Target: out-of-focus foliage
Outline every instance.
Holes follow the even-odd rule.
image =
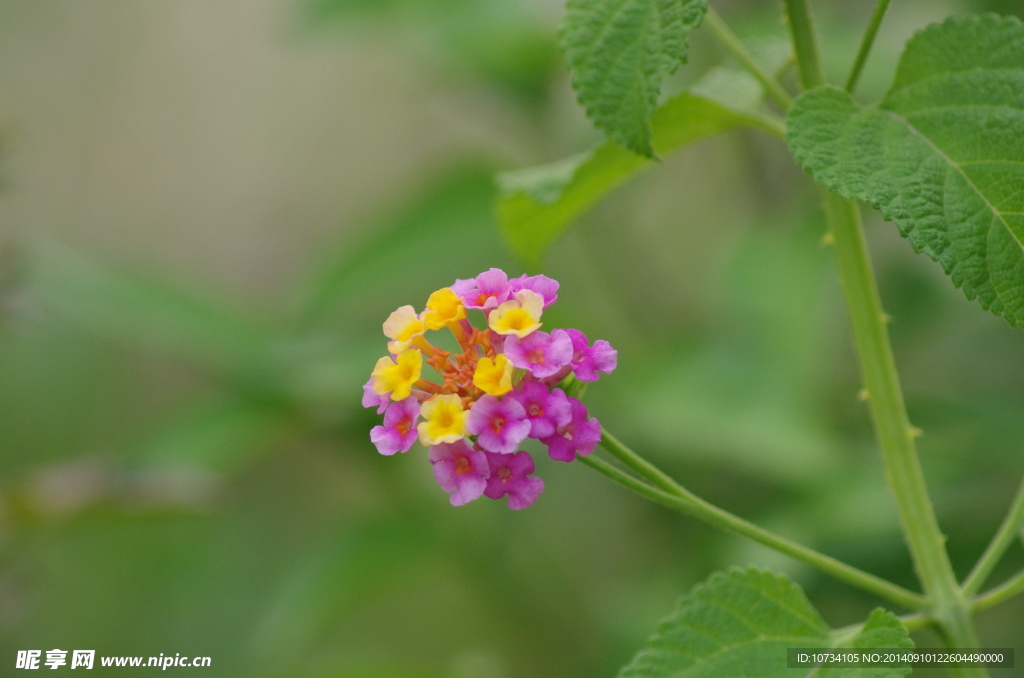
[[[650,162],[611,140],[593,150],[545,165],[502,174],[497,178],[502,195],[498,207],[500,227],[510,249],[529,267],[540,267],[543,254],[574,220],[632,175],[650,166]],[[654,113],[650,122],[651,145],[657,154],[663,155],[715,134],[745,126],[764,127],[766,122],[756,109],[763,98],[761,87],[754,78],[744,72],[719,67],[712,70],[688,91],[680,93],[665,103]],[[768,57],[769,67],[780,68],[788,59],[788,47],[774,49]]]
[[[89,8],[91,21],[67,20],[68,5],[0,2],[0,91],[3,95],[0,314],[0,661],[13,661],[17,649],[96,649],[99,655],[209,654],[209,676],[286,678],[578,678],[615,675],[682,593],[722,566],[750,563],[789,574],[832,628],[863,620],[879,601],[629,495],[581,466],[538,460],[548,488],[534,507],[520,513],[483,500],[455,510],[436,486],[421,448],[391,459],[376,454],[367,436],[378,417],[359,406],[360,390],[381,350],[380,324],[393,309],[494,265],[519,274],[495,223],[493,173],[544,164],[594,145],[554,46],[561,3],[498,1],[327,3],[273,3],[278,29],[247,22],[260,8],[246,2],[221,23],[183,2],[174,22],[125,23],[117,41],[103,39],[126,9],[115,2]],[[777,139],[751,129],[696,143],[637,176],[550,244],[544,272],[563,283],[550,323],[580,327],[620,349],[620,369],[587,392],[587,405],[602,422],[697,492],[734,512],[906,586],[916,586],[874,445],[832,265],[810,184]],[[887,224],[869,223],[869,236],[912,419],[922,429],[921,456],[958,573],[964,575],[993,533],[1022,473],[1024,335],[962,299],[935,264],[917,257]],[[889,86],[900,49],[914,30],[952,13],[981,9],[1020,12],[1016,3],[894,2],[860,89],[865,100]],[[277,198],[256,215],[237,199],[238,164],[223,165],[222,149],[272,148],[284,131],[309,128],[317,143],[302,177],[262,167],[259,192]],[[142,78],[172,99],[196,97],[175,114],[182,129],[149,128],[165,109],[117,89],[148,45],[166,45],[172,54]],[[344,106],[324,94],[285,116],[268,103],[309,91],[281,85],[278,57],[305,50],[334,55],[303,74],[323,93],[345,82]],[[871,4],[820,2],[819,27],[843,73]],[[719,8],[741,36],[772,40],[786,33],[774,3],[737,2]],[[1019,642],[1024,613],[1012,603],[980,616],[982,641],[993,647]],[[690,34],[690,63],[667,86],[676,90],[727,61],[700,29]],[[378,118],[404,130],[408,155],[381,151],[373,166],[338,138],[388,146],[369,123]],[[112,212],[160,226],[153,242],[82,225]],[[387,185],[340,206],[330,199],[368,176]],[[221,181],[200,199],[188,191],[180,167]],[[270,224],[285,232],[288,246],[260,248]],[[992,582],[1022,565],[1024,550],[1016,545]],[[183,160],[147,170],[144,158],[179,159],[159,144],[165,136]],[[344,158],[342,175],[323,179],[325,156]],[[255,62],[239,56],[253,43],[278,56]],[[179,70],[212,43],[219,58]],[[170,187],[175,200],[154,199],[138,186]],[[212,232],[191,229],[197,213],[223,226]],[[120,146],[67,135],[70,124]],[[406,100],[394,92],[412,84],[422,93]],[[206,248],[232,254],[209,264]],[[222,126],[225,110],[247,112]]]

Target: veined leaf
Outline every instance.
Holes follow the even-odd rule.
[[[688,47],[686,33],[699,25],[707,8],[707,0],[569,0],[565,22],[561,34],[563,48],[579,100],[595,124],[624,146],[642,156],[652,157],[655,151],[651,138],[650,122],[657,105],[662,79],[686,61]]]
[[[747,678],[791,677],[802,678],[812,675],[827,678],[894,678],[910,673],[910,668],[787,669],[787,648],[794,647],[830,649],[864,647],[889,648],[913,648],[907,631],[894,616],[883,610],[876,610],[862,629],[852,635],[832,633],[797,585],[785,577],[754,568],[736,569],[723,573],[717,573],[681,600],[672,615],[661,623],[646,647],[619,673],[619,678],[688,678],[724,676],[743,676]]]
[[[954,18],[919,32],[906,46],[892,87],[880,105],[861,109],[846,92],[828,87],[811,90],[798,98],[787,120],[787,138],[796,158],[815,179],[843,197],[862,199],[877,207],[887,220],[894,221],[915,250],[936,259],[966,295],[1015,326],[1024,321],[1024,27],[1017,18],[986,15]]]

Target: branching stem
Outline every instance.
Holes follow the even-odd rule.
[[[616,458],[654,484],[649,484],[602,460],[592,456],[579,458],[582,462],[642,496],[670,508],[687,514],[727,531],[746,537],[823,571],[836,578],[909,609],[920,610],[927,604],[926,600],[920,595],[759,527],[696,496],[678,484],[670,477],[604,431],[601,444]]]
[[[762,84],[766,91],[784,110],[788,110],[792,103],[792,98],[773,75],[764,68],[754,57],[738,37],[732,31],[717,12],[709,6],[703,20],[705,24],[720,42],[746,70]]]
[[[1024,480],[1022,482],[1010,510],[990,544],[963,584],[962,588],[964,596],[972,596],[978,591],[1015,538],[1018,529],[1024,519]]]
[[[988,609],[1020,594],[1024,592],[1024,571],[1022,571],[1005,583],[974,599],[972,607],[973,611],[978,612]]]

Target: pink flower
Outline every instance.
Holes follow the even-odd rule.
[[[390,392],[380,395],[374,392],[373,387],[374,378],[371,376],[370,380],[363,386],[364,393],[362,399],[362,406],[368,408],[377,407],[377,414],[384,413],[391,401]]]
[[[384,418],[384,426],[375,426],[371,431],[370,438],[381,454],[390,456],[398,452],[407,452],[418,438],[417,423],[420,412],[420,406],[415,397],[411,397],[395,402],[388,408]]]
[[[457,280],[451,288],[460,298],[467,309],[489,310],[494,308],[508,300],[511,292],[506,273],[500,269],[492,268],[470,280]]]
[[[509,281],[510,295],[514,295],[518,291],[522,289],[527,289],[533,291],[538,294],[543,298],[544,302],[543,306],[546,308],[555,302],[558,298],[557,293],[559,286],[558,282],[544,275],[538,275],[529,277],[524,274],[520,278],[515,278]]]
[[[588,411],[582,403],[574,398],[567,398],[570,402],[572,411],[572,419],[566,426],[559,426],[555,434],[540,441],[548,447],[548,454],[553,460],[570,462],[575,459],[576,455],[585,456],[589,455],[601,438],[601,426],[596,418],[587,419]]]
[[[527,420],[531,423],[530,438],[539,439],[550,437],[556,433],[558,427],[568,425],[572,418],[572,409],[568,398],[562,390],[555,388],[549,392],[547,386],[538,382],[524,382],[518,390],[509,393],[507,397],[513,398],[522,405],[526,413]]]
[[[484,492],[490,472],[486,456],[484,452],[470,448],[463,439],[453,443],[441,443],[430,447],[429,459],[433,466],[433,471],[438,484],[447,492],[452,493],[450,503],[454,506],[461,506],[480,497]]]
[[[597,340],[592,347],[588,347],[588,340],[584,333],[575,329],[568,329],[567,332],[571,340],[573,348],[573,356],[571,360],[573,371],[577,379],[586,382],[598,381],[599,376],[597,372],[611,373],[617,367],[617,351],[613,349],[606,340]]]
[[[522,338],[515,335],[507,335],[503,348],[507,357],[515,367],[528,370],[534,377],[540,379],[554,375],[565,366],[569,364],[573,356],[573,346],[570,337],[565,330],[557,329],[551,334],[541,331],[535,331]]]
[[[490,471],[484,492],[487,497],[497,500],[507,495],[509,508],[519,510],[532,505],[544,488],[543,480],[536,477],[529,477],[535,470],[534,460],[526,451],[520,451],[514,454],[503,454],[485,453]]]
[[[472,435],[476,435],[479,446],[485,450],[496,453],[512,453],[530,432],[532,424],[526,418],[526,411],[520,403],[510,398],[499,399],[492,395],[484,395],[471,408],[467,423],[467,431]]]

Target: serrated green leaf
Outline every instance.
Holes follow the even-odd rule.
[[[852,637],[833,634],[796,584],[785,577],[755,568],[736,568],[724,573],[717,573],[681,600],[672,615],[661,623],[646,647],[619,674],[619,678],[703,678],[740,676],[754,678],[822,676],[828,678],[894,678],[905,675],[910,669],[853,668],[839,669],[787,669],[787,649],[791,647],[823,648],[853,647],[906,648],[913,647],[906,630],[894,616],[882,610],[876,610],[862,629]]]
[[[904,649],[912,649],[915,645],[908,635],[908,631],[894,615],[880,608],[874,610],[863,627],[851,637],[833,634],[833,640],[843,638],[832,647],[843,649],[893,648]],[[866,667],[825,668],[812,675],[828,678],[895,678],[908,675],[913,670],[909,667],[904,668],[882,667]]]
[[[686,60],[688,47],[686,33],[699,25],[707,8],[707,0],[569,0],[565,22],[561,33],[562,45],[579,100],[595,124],[625,147],[644,157],[652,158],[655,149],[652,143],[650,122],[656,108],[662,80]]]
[[[862,109],[846,92],[827,87],[810,90],[797,99],[787,122],[787,139],[796,158],[815,179],[843,197],[862,199],[877,207],[886,219],[894,222],[916,250],[938,261],[965,294],[1015,326],[1024,321],[1024,40],[1024,27],[1017,18],[984,15],[953,18],[919,32],[906,46],[893,86],[879,105]]]

